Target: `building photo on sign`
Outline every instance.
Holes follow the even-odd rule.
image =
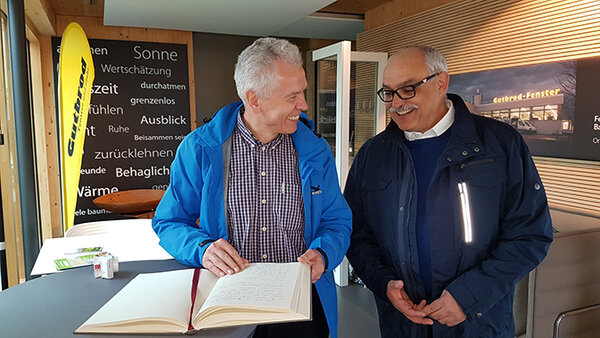
[[[496,119],[511,125],[523,135],[533,155],[570,157],[574,141],[574,134],[577,128],[575,121],[576,81],[577,61],[551,63],[452,75],[451,78],[449,92],[456,93],[464,98],[469,109],[472,113]]]

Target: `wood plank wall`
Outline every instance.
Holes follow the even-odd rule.
[[[580,0],[498,0],[488,1],[458,0],[366,31],[357,37],[357,50],[393,53],[408,45],[419,44],[429,45],[436,48],[446,56],[449,72],[453,74],[600,56],[600,1]],[[600,192],[600,162],[536,157],[535,161],[547,191],[550,207],[600,217],[600,203],[597,203]]]
[[[373,7],[369,9],[364,13],[365,17],[365,30],[369,30],[416,14],[454,1],[455,0],[421,0],[417,1],[397,0],[388,0],[378,6]],[[372,0],[368,0],[368,2],[372,2]]]

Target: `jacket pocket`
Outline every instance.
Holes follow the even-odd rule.
[[[379,173],[378,174],[370,176],[368,176],[363,180],[362,185],[363,189],[367,190],[368,191],[372,191],[384,189],[390,184],[391,180],[391,175],[383,175]]]
[[[506,170],[501,162],[500,162],[494,158],[487,158],[483,159],[473,160],[459,164],[460,181],[465,182],[470,185],[485,187],[491,187],[496,186],[507,180]]]
[[[457,225],[460,224],[460,237],[462,249],[460,265],[458,273],[462,273],[477,264],[480,260],[485,259],[496,245],[500,230],[499,226],[500,212],[505,193],[507,177],[505,165],[502,161],[494,158],[485,158],[463,163],[457,171],[456,205],[457,209],[456,217]]]

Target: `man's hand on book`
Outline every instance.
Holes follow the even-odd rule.
[[[311,275],[312,283],[314,283],[320,278],[324,271],[324,264],[322,256],[319,252],[313,249],[308,249],[305,253],[298,257],[298,262],[310,265],[311,267]]]
[[[221,238],[211,244],[206,250],[202,258],[202,265],[214,274],[218,276],[223,276],[226,274],[230,275],[242,271],[250,262],[246,259],[241,257],[238,253],[225,239]]]

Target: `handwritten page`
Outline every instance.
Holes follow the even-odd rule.
[[[271,307],[291,308],[294,289],[300,267],[300,263],[287,263],[283,264],[269,263],[252,264],[241,272],[233,275],[229,275],[221,277],[206,300],[200,311],[201,312],[208,308],[215,306],[232,305],[236,305],[258,307],[262,306]]]
[[[199,277],[193,323],[196,329],[213,328],[240,325],[310,320],[310,266],[297,263],[262,263],[252,264],[241,272],[234,275],[219,278],[207,270],[201,270]],[[100,333],[104,332],[121,333],[156,333],[187,332],[190,311],[192,284],[194,269],[188,269],[138,275],[75,331],[79,333]]]

